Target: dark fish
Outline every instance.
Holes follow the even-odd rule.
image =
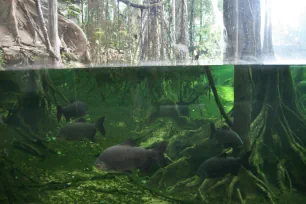
[[[163,167],[165,159],[163,154],[167,146],[165,142],[160,143],[156,148],[152,149],[146,149],[139,147],[133,146],[133,141],[129,140],[122,144],[116,145],[108,148],[104,150],[96,160],[95,163],[96,168],[100,170],[112,172],[123,172],[128,171],[139,168],[143,168],[151,162],[151,159],[157,160],[160,167]]]
[[[224,126],[220,129],[216,129],[214,123],[211,123],[211,134],[210,138],[212,138],[214,136],[220,145],[223,145],[225,148],[230,147],[234,148],[243,146],[243,142],[237,133],[235,132],[230,128],[226,126]]]
[[[57,120],[60,121],[63,114],[67,122],[68,120],[69,122],[70,118],[76,118],[81,117],[87,114],[88,110],[88,105],[85,103],[81,101],[73,101],[75,102],[71,103],[64,107],[58,106],[57,107]]]
[[[75,141],[87,139],[94,141],[94,138],[96,134],[97,130],[104,136],[105,136],[105,131],[103,123],[105,119],[106,118],[102,117],[96,123],[82,122],[76,122],[67,124],[63,127],[61,128],[60,133],[58,139],[61,140]]]
[[[223,153],[218,156],[212,157],[203,162],[196,173],[202,178],[209,178],[222,177],[229,173],[233,175],[238,175],[238,172],[241,166],[243,166],[248,169],[250,169],[250,165],[248,160],[251,153],[251,151],[246,153],[241,157],[240,158],[230,157],[225,153]]]

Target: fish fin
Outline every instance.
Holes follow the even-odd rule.
[[[82,118],[78,118],[80,119],[75,120],[75,122],[82,122],[82,123],[86,122],[86,119]]]
[[[155,146],[154,150],[156,153],[156,159],[158,163],[158,164],[160,167],[164,167],[166,164],[166,158],[164,157],[164,153],[167,147],[167,143],[164,141]]]
[[[240,161],[243,166],[247,169],[249,170],[251,167],[250,163],[249,162],[249,158],[252,152],[253,151],[249,151],[245,153],[240,157]]]
[[[136,146],[136,144],[134,140],[130,138],[128,139],[124,142],[119,145],[132,146]]]
[[[92,142],[96,142],[95,137],[97,131],[95,129],[92,133],[92,135],[90,135],[89,140]]]
[[[63,113],[63,110],[61,106],[57,106],[57,117],[58,123],[60,121]]]
[[[104,136],[105,136],[106,132],[104,126],[105,117],[104,116],[102,117],[98,120],[97,121],[95,125],[97,130]]]
[[[219,156],[218,154],[218,157],[222,157],[223,158],[227,157],[227,153],[226,152],[222,152]]]
[[[211,122],[210,125],[210,139],[212,139],[216,132],[216,130],[215,123]]]

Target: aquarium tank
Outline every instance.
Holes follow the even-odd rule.
[[[300,0],[66,0],[1,0],[0,12],[0,204],[223,204],[301,204],[306,202],[306,1]]]

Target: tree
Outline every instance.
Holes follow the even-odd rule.
[[[61,61],[60,50],[60,40],[58,34],[58,25],[57,4],[57,0],[48,0],[49,4],[48,22],[49,26],[48,30],[49,32],[50,39],[51,45],[53,48],[56,58],[53,58],[53,62],[55,66],[56,66],[60,65]]]
[[[283,193],[292,190],[293,187],[301,189],[305,189],[305,184],[301,181],[305,180],[305,176],[302,172],[306,165],[306,161],[305,140],[304,136],[306,128],[306,120],[300,109],[296,100],[295,89],[290,71],[289,66],[250,66],[240,65],[235,67],[235,76],[234,89],[235,93],[234,110],[234,121],[233,128],[241,137],[245,144],[244,151],[252,150],[252,154],[250,158],[250,162],[253,167],[250,172],[244,168],[241,169],[238,177],[226,178],[221,182],[214,185],[213,189],[221,185],[226,185],[230,192],[232,192],[232,186],[239,180],[240,182],[237,193],[241,201],[248,199],[248,195],[253,192],[262,193],[273,203],[273,196],[277,191]],[[260,21],[260,15],[253,15],[260,12],[260,1],[255,0],[253,1],[224,1],[224,20],[229,40],[229,45],[226,53],[227,59],[238,61],[245,60],[255,62],[261,59],[260,32],[260,23],[255,21]],[[274,57],[272,42],[272,25],[270,20],[271,12],[271,2],[266,1],[265,22],[263,53],[267,56]],[[203,185],[202,191],[204,196],[206,191],[210,191],[212,187]],[[270,184],[278,188],[274,192],[268,187]]]

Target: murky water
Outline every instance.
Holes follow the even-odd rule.
[[[306,181],[304,171],[306,163],[305,133],[306,129],[305,101],[306,87],[305,69],[301,66],[268,66],[256,67],[249,71],[250,76],[241,80],[235,78],[237,84],[244,82],[251,84],[252,101],[239,100],[249,104],[252,109],[249,113],[252,123],[248,136],[251,143],[248,149],[252,152],[247,161],[251,167],[247,167],[239,160],[240,156],[235,154],[236,148],[229,143],[223,144],[211,135],[211,123],[215,123],[217,130],[227,123],[220,113],[222,107],[230,121],[234,121],[233,130],[239,133],[240,129],[235,128],[235,120],[243,120],[243,111],[233,111],[235,92],[239,85],[234,86],[234,66],[228,65],[210,67],[214,83],[209,83],[204,67],[198,66],[167,67],[71,69],[4,71],[0,73],[0,181],[0,203],[206,203],[222,203],[226,202],[239,203],[243,200],[247,203],[300,203],[306,201]],[[231,171],[232,165],[226,166],[222,161],[212,170],[216,176],[211,178],[201,175],[198,170],[203,162],[215,156],[227,160],[233,156],[237,159],[239,168],[237,172]],[[120,144],[130,149],[106,155],[109,168],[118,171],[123,166],[130,171],[115,173],[99,170],[95,165],[95,161],[104,150],[112,146]],[[86,113],[75,117],[66,108],[77,101],[81,101],[87,104]],[[158,145],[163,142],[167,143],[162,164],[157,157]],[[101,134],[96,123],[101,117],[105,117],[103,124],[105,136]],[[72,123],[79,124],[67,130],[71,136],[68,140],[62,129]],[[80,111],[83,107],[79,106],[72,106],[72,112]],[[213,84],[221,106],[217,107]],[[83,123],[90,124],[86,130],[79,128]],[[136,147],[144,148],[143,152],[134,151]],[[133,141],[134,145],[124,143],[129,139]],[[59,121],[59,106],[63,110]],[[238,134],[243,139],[245,148],[246,137]],[[227,156],[220,153],[228,151]]]

